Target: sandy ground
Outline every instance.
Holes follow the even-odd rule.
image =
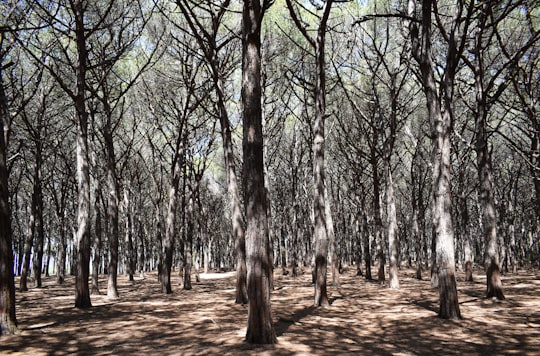
[[[160,294],[156,273],[148,273],[144,279],[137,277],[130,283],[125,276],[119,276],[119,299],[109,300],[106,296],[106,276],[101,276],[100,285],[102,295],[92,295],[93,308],[82,311],[74,308],[74,277],[69,277],[63,286],[56,285],[53,277],[44,279],[44,287],[17,294],[17,312],[20,334],[0,337],[0,354],[5,355],[131,355],[214,355],[218,354],[295,355],[363,354],[378,355],[503,355],[507,354],[540,355],[540,270],[520,270],[517,275],[510,274],[503,277],[506,300],[498,303],[484,298],[486,278],[477,271],[474,283],[464,283],[462,274],[458,275],[459,302],[464,319],[459,321],[440,320],[437,316],[438,300],[437,291],[431,289],[429,280],[419,281],[413,278],[415,271],[404,269],[400,271],[400,290],[391,290],[386,286],[357,277],[352,269],[340,276],[341,288],[329,286],[330,308],[312,307],[313,288],[308,274],[295,278],[282,275],[281,270],[275,271],[275,289],[272,295],[272,309],[278,344],[269,346],[252,346],[244,342],[248,308],[234,303],[234,273],[216,273],[204,275],[191,291],[182,290],[177,274],[173,279],[173,295]]]

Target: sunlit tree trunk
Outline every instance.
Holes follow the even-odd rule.
[[[440,318],[455,319],[461,318],[458,300],[455,269],[454,233],[451,212],[451,144],[453,83],[458,60],[457,51],[453,32],[446,57],[447,60],[443,80],[440,84],[442,89],[442,99],[438,93],[435,77],[435,66],[432,60],[432,41],[431,32],[432,0],[423,0],[421,12],[421,32],[416,22],[410,22],[410,31],[413,55],[420,67],[423,88],[426,96],[427,107],[431,125],[433,147],[432,162],[433,175],[432,179],[432,204],[433,226],[435,249],[435,259],[438,277],[439,297],[440,303],[439,314]],[[414,16],[416,4],[414,0],[409,0],[409,14]],[[454,21],[458,21],[461,13],[461,8],[457,5]],[[440,106],[444,104],[444,112]]]

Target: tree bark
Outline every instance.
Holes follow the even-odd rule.
[[[245,197],[244,201],[247,221],[246,236],[247,270],[248,317],[246,341],[250,343],[263,344],[272,344],[276,342],[276,337],[272,322],[271,306],[270,302],[272,265],[270,259],[268,223],[267,219],[266,194],[264,187],[264,168],[261,95],[261,24],[267,2],[261,4],[259,0],[244,0],[243,7],[242,50],[242,87],[243,119],[244,191]]]
[[[99,201],[101,194],[100,190],[101,190],[100,184],[98,179],[96,179],[95,194],[94,210],[95,220],[95,226],[94,245],[93,252],[94,250],[92,265],[91,291],[91,295],[100,295],[99,284],[99,269],[100,259],[102,244],[102,219],[100,206]]]
[[[3,58],[0,58],[0,335],[15,334],[17,331],[17,324],[15,304],[15,285],[13,272],[14,262],[13,258],[12,241],[11,214],[9,200],[8,180],[9,172],[7,164],[8,145],[8,141],[6,129],[9,127],[9,116],[8,104],[2,78]],[[0,31],[0,43],[3,35]]]
[[[500,274],[500,270],[497,249],[498,244],[497,229],[497,219],[494,199],[493,182],[491,160],[491,153],[488,148],[487,105],[487,94],[484,88],[483,42],[482,38],[487,19],[487,7],[492,5],[484,1],[479,16],[479,24],[476,32],[475,43],[476,64],[475,73],[476,109],[475,134],[476,141],[475,145],[479,183],[479,191],[481,210],[485,241],[484,262],[487,275],[487,297],[502,300],[504,299]]]
[[[432,162],[433,171],[432,182],[432,206],[434,239],[436,252],[436,267],[438,271],[438,279],[440,302],[439,317],[450,319],[461,319],[455,276],[455,270],[454,233],[451,214],[451,145],[450,138],[452,130],[452,112],[453,83],[458,60],[458,55],[453,32],[446,56],[447,61],[441,86],[442,98],[438,95],[437,85],[434,74],[435,67],[432,61],[431,40],[431,30],[432,0],[423,0],[421,12],[421,34],[418,28],[418,23],[410,22],[410,30],[413,56],[420,66],[423,87],[426,97],[427,107],[431,125],[433,147]],[[415,16],[415,4],[414,0],[409,0],[409,14]],[[461,8],[457,6],[456,15],[460,15]],[[459,16],[455,16],[453,21],[459,21]],[[440,108],[444,104],[444,113]]]
[[[77,52],[76,81],[76,91],[74,99],[77,118],[77,145],[76,149],[77,163],[78,198],[77,219],[76,247],[77,259],[77,269],[75,287],[75,307],[80,308],[87,308],[91,307],[90,293],[88,281],[89,277],[90,245],[90,183],[88,137],[88,114],[86,110],[86,71],[87,59],[86,36],[84,23],[85,19],[84,9],[85,7],[82,0],[76,0],[72,2],[72,10],[74,14],[76,27],[75,31]]]
[[[136,260],[134,252],[133,235],[133,219],[131,203],[130,188],[130,182],[128,181],[125,187],[124,192],[125,225],[126,261],[126,272],[128,275],[128,281],[134,281],[134,275],[136,267]]]
[[[103,129],[103,137],[105,145],[106,162],[108,201],[108,211],[107,215],[109,236],[108,235],[109,247],[109,252],[107,286],[107,297],[110,299],[117,299],[119,296],[117,284],[118,265],[119,257],[119,207],[120,197],[119,186],[116,169],[116,160],[114,146],[112,124],[112,111],[107,100],[102,100],[105,112],[105,123]],[[102,90],[107,91],[107,86],[103,85]],[[104,95],[104,99],[109,96]]]
[[[42,164],[42,153],[41,142],[36,142],[35,164],[33,193],[32,198],[32,203],[35,226],[33,230],[34,238],[34,251],[33,270],[35,287],[40,288],[42,287],[42,271],[44,247],[44,230],[43,207],[42,178],[41,168]]]
[[[398,256],[397,217],[395,201],[391,167],[388,156],[385,163],[386,179],[386,188],[387,210],[387,228],[389,248],[389,257],[390,261],[389,268],[389,287],[393,289],[399,289],[398,266]]]

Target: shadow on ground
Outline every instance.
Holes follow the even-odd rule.
[[[400,290],[392,290],[383,285],[367,282],[350,271],[342,275],[340,288],[329,286],[330,308],[316,308],[312,306],[313,289],[309,275],[293,278],[276,271],[272,299],[273,315],[278,344],[271,346],[252,346],[244,343],[247,310],[245,306],[234,304],[234,273],[207,275],[189,291],[182,290],[177,275],[173,281],[175,288],[172,295],[160,294],[156,275],[151,273],[130,283],[123,275],[119,279],[120,298],[111,301],[104,295],[92,295],[93,308],[79,311],[73,307],[73,279],[69,277],[63,286],[56,285],[53,278],[45,278],[44,287],[17,294],[17,312],[21,334],[0,337],[0,354],[51,355],[72,355],[187,354],[191,355],[236,354],[294,355],[331,354],[423,355],[464,354],[472,355],[511,354],[540,354],[540,282],[531,271],[503,277],[507,300],[496,303],[483,297],[485,277],[477,273],[474,283],[458,282],[460,306],[464,319],[459,321],[440,320],[437,316],[438,301],[437,291],[430,288],[429,282],[413,279],[413,270],[400,270]],[[106,277],[102,275],[101,287],[106,288]]]

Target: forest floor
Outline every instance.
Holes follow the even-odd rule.
[[[438,292],[430,288],[430,280],[414,280],[414,270],[400,270],[400,290],[395,290],[355,275],[352,268],[340,276],[341,288],[329,286],[330,308],[313,308],[313,287],[308,273],[296,278],[282,275],[280,268],[275,271],[275,287],[272,297],[272,312],[278,341],[277,345],[255,346],[244,343],[247,319],[247,307],[234,303],[235,273],[217,273],[201,274],[201,281],[193,284],[193,290],[182,290],[177,273],[173,278],[173,294],[161,295],[156,273],[147,273],[144,279],[137,277],[130,283],[125,275],[118,278],[120,299],[110,300],[106,297],[106,275],[100,278],[101,295],[92,295],[93,307],[87,310],[74,309],[74,278],[69,276],[63,286],[56,285],[54,277],[44,278],[43,288],[32,288],[26,293],[17,292],[17,315],[20,331],[18,335],[0,337],[0,355],[64,355],[71,354],[94,355],[180,355],[250,354],[265,355],[360,354],[387,355],[501,355],[505,354],[540,355],[540,270],[520,270],[517,275],[508,274],[502,278],[506,300],[497,303],[485,298],[485,276],[478,269],[473,283],[465,283],[463,274],[458,273],[459,304],[464,319],[456,322],[437,318]]]

